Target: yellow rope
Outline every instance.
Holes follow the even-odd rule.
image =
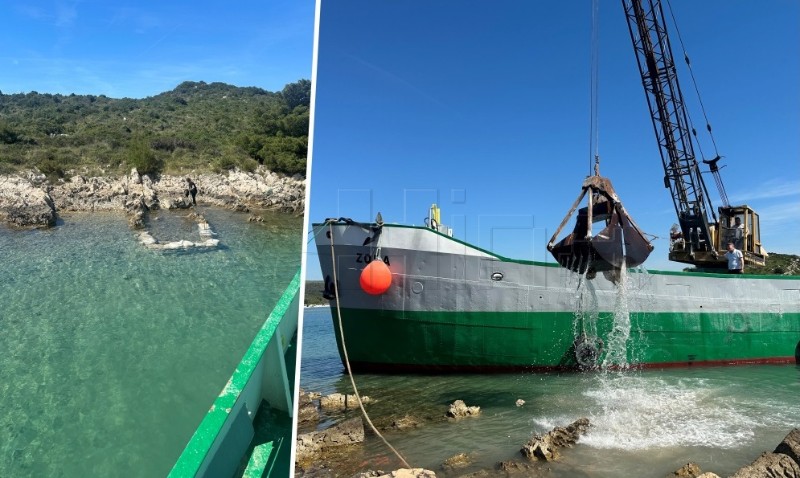
[[[333,268],[333,282],[339,330],[346,369],[361,411],[365,419],[374,433],[377,435],[398,458],[406,468],[412,468],[403,457],[380,433],[371,421],[364,407],[355,383],[349,362],[343,329],[339,302],[338,283],[337,278],[336,269],[332,223],[329,222],[332,266]]]

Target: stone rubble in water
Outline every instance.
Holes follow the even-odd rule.
[[[358,401],[355,395],[349,394],[346,395],[338,393],[334,393],[320,398],[320,408],[324,411],[340,411],[359,408]],[[372,399],[368,396],[361,396],[361,400],[363,404],[367,404],[372,403]]]
[[[353,478],[436,478],[435,472],[421,468],[417,468],[407,469],[403,468],[389,472],[377,471],[370,471],[359,473],[353,476]]]
[[[531,460],[551,461],[559,458],[558,449],[571,446],[576,443],[580,436],[586,433],[590,426],[590,421],[586,418],[581,418],[566,427],[557,427],[542,436],[536,435],[524,445],[520,451],[522,455]]]
[[[361,417],[351,419],[347,420],[322,431],[311,432],[298,435],[296,441],[296,454],[295,458],[296,462],[301,467],[310,463],[317,463],[321,462],[323,453],[333,448],[335,448],[363,443],[365,436],[363,423]]]
[[[13,175],[0,175],[0,220],[22,227],[55,225],[56,212],[124,211],[132,216],[131,223],[135,226],[144,223],[141,217],[147,210],[189,208],[191,201],[183,194],[186,189],[185,176],[161,175],[156,181],[146,175],[140,175],[134,168],[129,175],[118,177],[103,176],[89,177],[77,174],[52,184],[48,182],[45,176],[36,172]],[[272,172],[260,166],[254,173],[233,170],[225,174],[188,174],[198,186],[199,192],[197,197],[198,203],[240,211],[247,211],[251,208],[276,210],[296,214],[303,213],[306,181],[299,175],[290,177]]]
[[[477,416],[480,412],[480,406],[467,406],[464,401],[460,400],[456,400],[453,404],[451,404],[447,412],[447,416],[451,418],[461,418],[471,416]]]
[[[730,478],[753,478],[757,477],[796,478],[800,478],[800,428],[795,428],[788,434],[772,453],[765,452],[749,465],[742,468]]]
[[[456,469],[463,468],[471,464],[473,460],[471,456],[465,453],[459,453],[445,460],[442,464],[442,468],[445,470],[449,470],[451,471]]]
[[[800,428],[795,428],[788,434],[772,453],[764,452],[750,464],[741,468],[729,478],[800,478]],[[666,478],[720,478],[717,474],[710,472],[703,473],[698,465],[690,462],[671,474]]]

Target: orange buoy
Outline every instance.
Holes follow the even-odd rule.
[[[362,271],[360,278],[360,286],[367,294],[374,295],[379,295],[384,293],[391,285],[391,272],[388,266],[383,262],[379,260],[372,260]]]

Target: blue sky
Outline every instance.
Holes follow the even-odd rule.
[[[544,246],[576,197],[588,171],[591,37],[591,2],[465,1],[459,2],[389,1],[322,2],[319,30],[310,208],[311,222],[343,216],[370,221],[379,210],[387,222],[421,224],[432,201],[443,207],[442,221],[453,226],[457,237],[515,258],[552,260]],[[767,250],[800,255],[800,1],[778,0],[765,4],[749,2],[671,0],[723,161],[722,175],[731,204],[747,203],[761,214],[762,240]],[[610,178],[628,211],[645,232],[665,238],[676,219],[669,192],[663,185],[663,171],[620,1],[602,1],[599,13],[599,148],[602,174]],[[656,249],[645,265],[652,269],[679,269],[684,266],[666,261],[668,240],[656,239]],[[704,125],[687,70],[678,73],[694,123]],[[320,278],[313,241],[309,248],[308,278]],[[705,177],[715,205],[720,204],[712,178]],[[713,150],[707,140],[702,144],[707,155]],[[672,31],[673,49],[678,48],[677,35]]]
[[[96,0],[50,0],[37,2],[3,1],[0,18],[0,89],[5,94],[35,91],[46,93],[104,94],[110,97],[142,98],[170,90],[184,81],[224,82],[240,86],[256,86],[272,91],[279,91],[288,83],[311,76],[314,23],[314,0],[281,0],[232,2],[127,0],[111,2]]]

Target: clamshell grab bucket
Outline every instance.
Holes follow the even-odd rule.
[[[582,274],[587,273],[592,275],[596,272],[618,270],[623,267],[635,267],[643,263],[654,248],[626,211],[614,190],[609,179],[594,174],[585,179],[579,196],[549,242],[547,248],[561,266]],[[578,210],[575,227],[571,233],[556,243],[556,239],[585,196],[587,197],[588,205]],[[605,226],[596,236],[592,234],[593,223],[602,221]]]

